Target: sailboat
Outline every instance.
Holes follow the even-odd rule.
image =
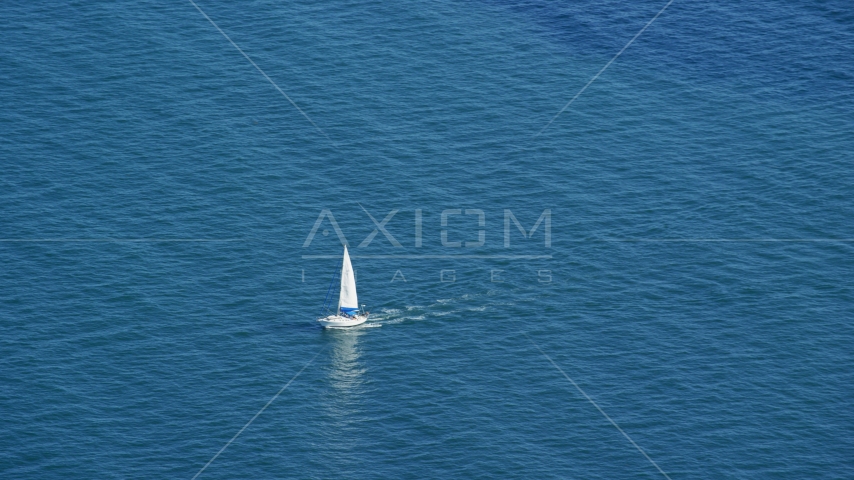
[[[321,314],[326,316],[316,320],[324,327],[350,327],[362,324],[367,320],[369,313],[362,310],[358,303],[356,288],[355,276],[348,252],[346,244],[344,247],[342,267],[340,277],[340,282],[339,299],[337,308],[334,312],[330,310],[330,306],[331,294],[334,283],[334,276],[330,286]]]

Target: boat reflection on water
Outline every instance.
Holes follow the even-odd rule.
[[[365,367],[360,360],[360,354],[359,339],[365,334],[365,330],[357,327],[344,329],[330,328],[325,329],[324,333],[331,345],[330,357],[329,382],[331,387],[329,405],[336,414],[348,415],[353,412],[364,383]]]
[[[320,428],[316,435],[314,447],[321,458],[332,459],[355,458],[364,444],[363,431],[365,418],[366,386],[367,365],[362,361],[360,342],[366,333],[365,329],[358,327],[352,328],[325,328],[322,335],[329,346],[328,362],[323,366],[324,374],[324,385],[319,404],[319,412]]]

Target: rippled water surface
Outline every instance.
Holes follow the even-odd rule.
[[[534,136],[667,2],[614,2],[258,2],[196,2],[304,112],[299,111],[188,2],[4,2],[0,7],[0,207],[0,475],[4,478],[191,478],[287,384],[286,388],[197,478],[663,478],[844,478],[854,478],[854,357],[854,204],[854,16],[848,2],[685,2],[677,0],[541,135]],[[351,245],[361,301],[373,313],[366,328],[324,331],[314,325],[344,241]]]

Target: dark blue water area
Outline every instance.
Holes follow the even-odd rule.
[[[39,3],[11,1],[0,6],[0,367],[0,474],[4,478],[191,478],[281,390],[286,388],[197,478],[665,478],[717,478],[851,478],[854,474],[854,357],[854,231],[852,227],[854,170],[854,17],[847,2],[674,2],[547,128],[537,135],[667,2],[446,2],[401,5],[387,2],[265,2],[196,2],[302,111],[296,108],[188,2]],[[372,314],[367,328],[323,331],[315,323],[344,243],[350,244],[360,300]]]

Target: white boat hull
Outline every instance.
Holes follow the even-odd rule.
[[[365,315],[360,315],[353,317],[347,317],[336,315],[330,315],[330,316],[316,320],[324,327],[350,327],[359,325],[365,322],[369,316]]]

